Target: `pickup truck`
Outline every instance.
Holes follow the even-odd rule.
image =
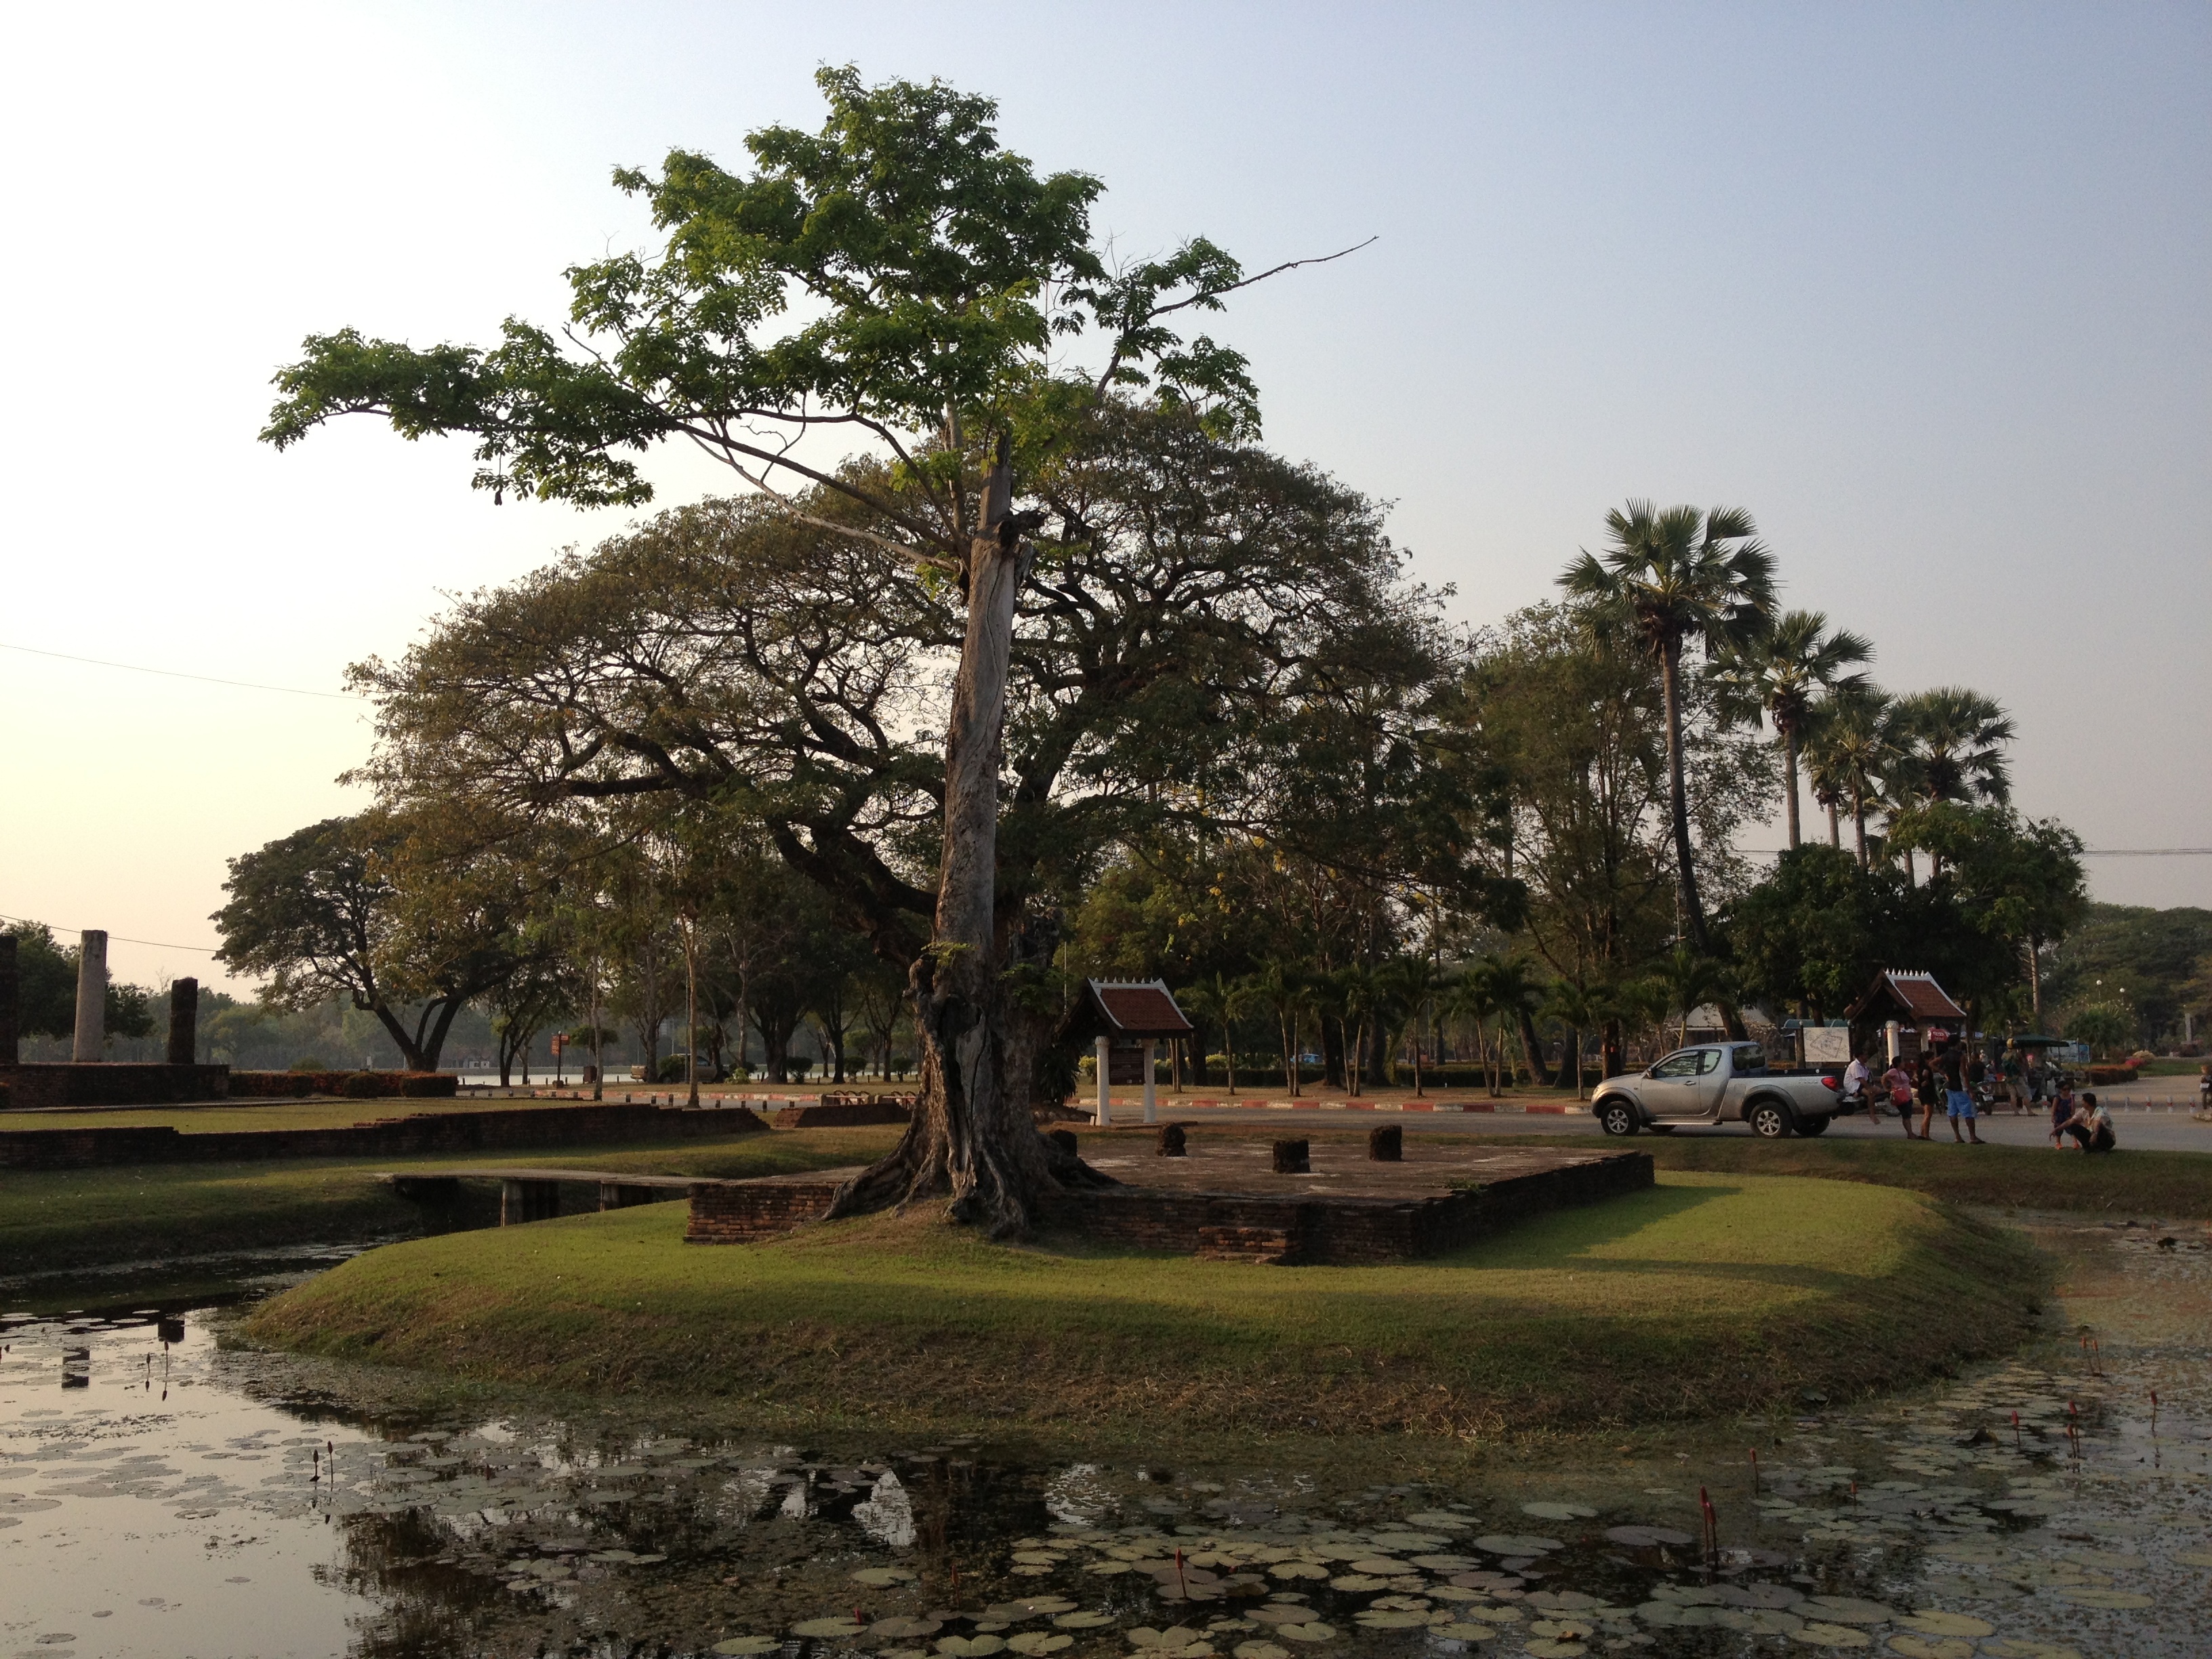
[[[1606,1079],[1594,1095],[1592,1111],[1607,1135],[1628,1136],[1647,1127],[1663,1133],[1680,1125],[1742,1121],[1760,1138],[1777,1139],[1796,1133],[1816,1135],[1825,1131],[1838,1111],[1851,1108],[1842,1097],[1842,1079],[1835,1073],[1771,1071],[1761,1047],[1754,1042],[1695,1045],[1670,1054],[1642,1072]]]

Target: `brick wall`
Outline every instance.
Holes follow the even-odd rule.
[[[774,1237],[819,1218],[826,1212],[841,1182],[836,1180],[817,1181],[774,1179],[747,1182],[699,1182],[690,1188],[690,1210],[684,1242],[710,1244],[743,1243]]]
[[[210,1101],[225,1097],[229,1067],[222,1065],[173,1065],[158,1062],[35,1062],[0,1068],[0,1109],[155,1105]]]
[[[169,1127],[33,1130],[0,1132],[0,1169],[51,1170],[141,1164],[229,1162],[270,1158],[394,1157],[413,1154],[570,1146],[766,1132],[767,1125],[750,1110],[690,1109],[603,1103],[573,1107],[422,1114],[349,1127],[185,1134]]]

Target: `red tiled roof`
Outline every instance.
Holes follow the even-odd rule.
[[[1929,974],[1893,970],[1883,973],[1850,1012],[1853,1014],[1869,1005],[1877,993],[1886,988],[1897,1002],[1917,1019],[1964,1019],[1967,1015]]]
[[[1115,983],[1090,981],[1088,989],[1115,1034],[1140,1036],[1178,1036],[1190,1034],[1193,1029],[1163,983]]]

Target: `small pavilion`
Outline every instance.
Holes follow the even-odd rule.
[[[1966,1029],[1968,1015],[1929,973],[1887,969],[1877,975],[1860,998],[1846,1009],[1855,1052],[1863,1052],[1878,1033],[1884,1036],[1884,1054],[1891,1060],[1915,1058],[1925,1044],[1939,1044],[1953,1036],[1971,1040]]]
[[[1087,979],[1075,1022],[1075,1034],[1093,1036],[1097,1060],[1097,1121],[1102,1127],[1111,1125],[1111,1086],[1142,1083],[1143,1122],[1157,1122],[1155,1065],[1159,1042],[1190,1036],[1194,1030],[1163,981],[1121,981]]]

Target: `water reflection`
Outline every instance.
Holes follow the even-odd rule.
[[[1783,1424],[1757,1462],[1718,1462],[1709,1443],[1639,1464],[1512,1466],[1463,1486],[1381,1484],[1344,1468],[1203,1468],[1028,1455],[968,1437],[911,1446],[808,1447],[761,1443],[720,1421],[613,1405],[563,1415],[452,1395],[399,1376],[222,1349],[200,1310],[165,1307],[0,1318],[0,1655],[346,1654],[363,1656],[865,1653],[883,1659],[1067,1653],[1069,1659],[1289,1659],[1291,1655],[1729,1655],[1793,1649],[2001,1659],[2201,1654],[2208,1644],[2212,1525],[2205,1386],[2208,1253],[2195,1235],[2170,1251],[2103,1240],[2106,1307],[2166,1310],[2102,1334],[2091,1374],[2009,1364],[1925,1398]],[[1700,1491],[1715,1503],[1717,1556],[1706,1558]]]

